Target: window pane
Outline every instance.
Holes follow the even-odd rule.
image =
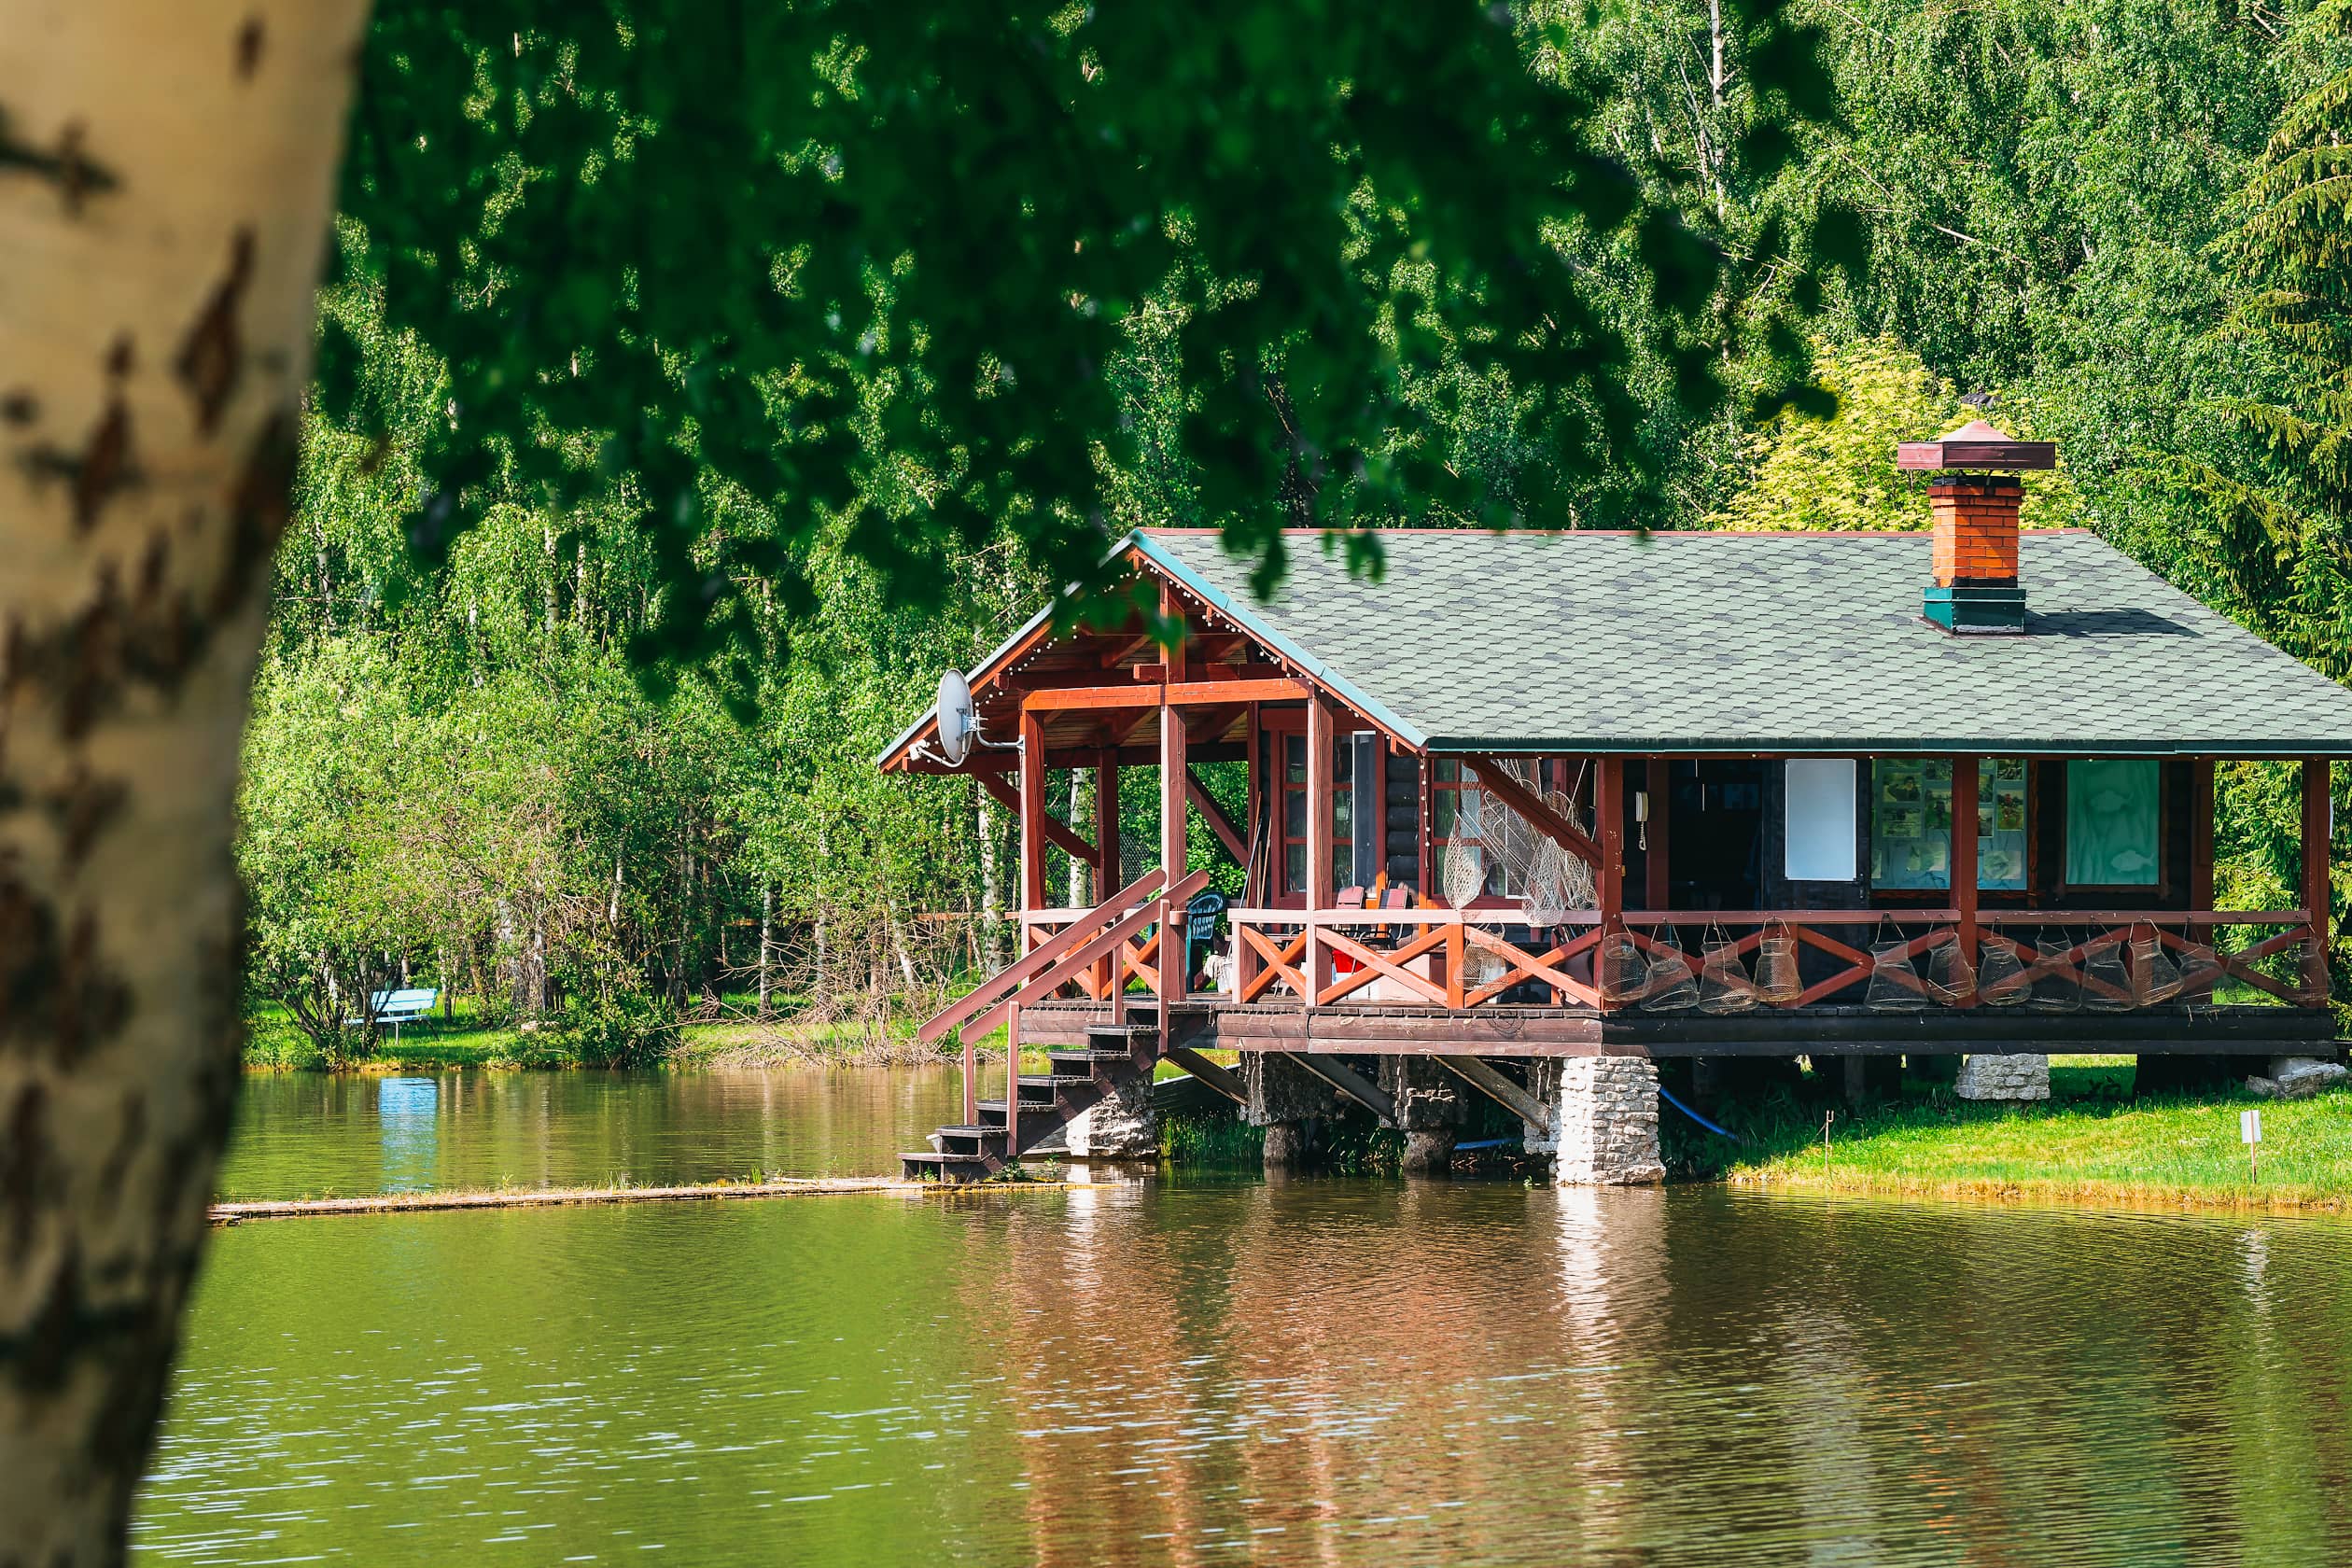
[[[1306,791],[1302,790],[1285,790],[1284,794],[1284,833],[1288,838],[1304,838],[1307,829]]]
[[[1852,759],[1790,760],[1785,766],[1785,877],[1795,881],[1850,882],[1855,878],[1855,764]]]
[[[1460,797],[1459,819],[1461,836],[1469,837],[1481,835],[1482,794],[1474,788],[1465,788],[1459,791]]]
[[[1333,834],[1335,845],[1351,845],[1353,840],[1353,798],[1351,791],[1344,791],[1335,795],[1333,803]]]
[[[2100,760],[2070,761],[2066,765],[2067,815],[2066,819],[2065,881],[2072,886],[2150,886],[2159,881],[2159,766],[2154,761]]]
[[[1437,790],[1433,796],[1433,836],[1441,840],[1455,837],[1456,804],[1456,791],[1449,790]]]
[[[2028,803],[2025,762],[2022,759],[1989,759],[1980,763],[1979,834],[1979,887],[1987,890],[2022,890],[2025,886]]]
[[[1949,763],[1929,759],[1879,759],[1874,762],[1871,821],[1873,886],[1884,889],[1941,889],[1950,886],[1951,782]]]
[[[1289,782],[1298,784],[1306,783],[1306,744],[1303,736],[1292,735],[1284,737],[1284,752],[1286,775]]]
[[[1460,777],[1460,763],[1454,760],[1439,759],[1435,763],[1435,778],[1437,782],[1444,783],[1457,782]]]
[[[1341,736],[1336,742],[1334,775],[1335,782],[1343,786],[1351,782],[1354,748],[1351,737]]]
[[[1306,867],[1306,847],[1302,844],[1293,844],[1286,849],[1284,890],[1291,892],[1302,891],[1305,886]]]

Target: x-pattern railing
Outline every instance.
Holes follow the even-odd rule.
[[[2017,969],[1982,986],[1953,991],[1918,973],[1918,960],[1963,935],[1958,910],[1909,908],[1824,911],[1627,912],[1620,926],[1645,961],[1679,961],[1693,978],[1707,977],[1706,950],[1683,946],[1682,931],[1721,932],[1715,983],[1758,1005],[1787,1011],[1816,1006],[1877,978],[1919,996],[1922,1004],[1968,1007],[2024,1000],[2045,979],[2079,987],[2086,1005],[2127,1009],[2207,996],[2224,976],[2292,1006],[2323,1006],[2326,999],[2256,967],[2311,940],[2311,920],[2305,911],[1980,911],[1971,968],[1995,949],[2015,956]],[[1310,1008],[1347,1002],[1468,1009],[1492,1004],[1525,984],[1549,988],[1553,1003],[1608,1009],[1591,975],[1569,968],[1604,940],[1597,912],[1575,912],[1523,948],[1500,932],[1529,928],[1506,910],[1240,910],[1232,911],[1237,1001],[1262,1004],[1281,993]],[[1817,963],[1793,994],[1769,997],[1746,970],[1766,937],[1776,931],[1836,962],[1826,974]],[[2174,956],[2179,984],[2152,987],[2130,946],[2151,936]],[[2220,947],[2217,935],[2228,929],[2277,930],[2233,951]],[[2118,986],[2093,962],[2118,948],[2126,984]],[[1471,954],[1499,961],[1500,973],[1472,973]],[[1888,943],[1871,940],[1890,925],[1897,934]],[[2065,947],[2044,952],[2052,932]]]

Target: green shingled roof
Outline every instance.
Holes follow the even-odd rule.
[[[2352,756],[2352,693],[2190,598],[2086,532],[2027,532],[2020,556],[2029,617],[2022,637],[1951,637],[1920,617],[1931,551],[1926,534],[1510,534],[1402,529],[1383,535],[1388,571],[1380,583],[1353,580],[1311,540],[1295,540],[1289,580],[1270,603],[1252,599],[1245,563],[1226,557],[1213,533],[1148,532],[1137,537],[1143,553],[1407,741],[1433,751],[2099,753]]]

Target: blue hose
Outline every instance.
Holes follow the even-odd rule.
[[[1689,1108],[1660,1085],[1659,1092],[1660,1098],[1679,1111],[1704,1129],[1740,1143],[1745,1142],[1743,1138],[1718,1126]]]

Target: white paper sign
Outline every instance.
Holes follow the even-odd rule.
[[[1856,763],[1853,758],[1834,759],[1793,759],[1784,763],[1785,846],[1785,876],[1791,881],[1849,882],[1856,877]]]
[[[2243,1143],[2250,1145],[2259,1143],[2262,1139],[2260,1110],[2247,1110],[2241,1113],[2241,1140]]]

